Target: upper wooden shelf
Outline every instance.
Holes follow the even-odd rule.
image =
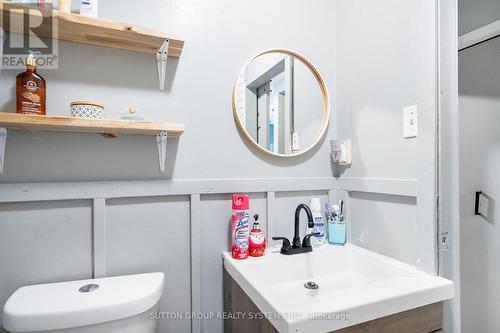
[[[167,38],[169,41],[169,50],[168,55],[174,57],[180,57],[184,43],[179,37],[169,34],[159,32],[139,26],[108,20],[36,7],[28,7],[7,2],[0,0],[0,14],[4,19],[2,25],[5,30],[19,33],[23,33],[22,26],[18,28],[19,24],[10,24],[11,19],[18,22],[26,22],[27,16],[50,17],[57,20],[58,24],[58,39],[79,43],[94,45],[111,48],[128,50],[152,54],[157,53],[160,48]],[[46,19],[39,28],[37,26],[37,35],[44,37],[53,38]],[[21,10],[27,8],[37,9],[31,11]],[[3,15],[5,11],[10,12],[10,15]],[[20,21],[22,16],[24,16],[24,21]]]
[[[44,131],[74,132],[85,133],[111,134],[114,135],[126,134],[149,135],[156,135],[166,130],[169,138],[178,138],[184,131],[184,125],[164,122],[130,121],[116,120],[89,120],[70,117],[29,115],[13,113],[0,113],[0,127],[14,129]]]

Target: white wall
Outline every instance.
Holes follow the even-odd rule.
[[[458,5],[456,0],[444,0],[439,2],[440,17],[439,24],[440,41],[439,46],[439,78],[440,82],[439,89],[440,93],[439,100],[439,180],[438,184],[440,197],[439,216],[440,232],[447,232],[448,249],[440,251],[439,264],[439,274],[444,277],[453,280],[455,285],[455,298],[445,303],[443,328],[445,332],[461,333],[460,298],[460,211],[459,174],[459,122],[458,99],[458,26],[457,21]]]
[[[500,221],[498,217],[500,210],[500,183],[498,175],[500,168],[500,59],[498,55],[500,51],[500,39],[498,38],[459,52],[459,86],[460,156],[461,234],[460,262],[461,266],[461,311],[463,332],[475,332],[494,333],[500,331],[500,319],[498,315],[500,308],[500,286],[497,279],[500,274],[500,264],[497,257],[500,252]],[[459,1],[459,25],[462,31],[469,30],[470,22],[475,22],[474,27],[500,19],[500,4],[496,1]],[[474,215],[475,191],[483,191],[493,199],[492,203],[494,215],[490,222]]]
[[[127,0],[118,2],[106,1],[100,3],[100,15],[105,18],[140,24],[163,31],[178,32],[186,38],[186,44],[180,60],[169,59],[167,92],[161,93],[158,89],[156,62],[153,56],[62,42],[60,49],[60,70],[41,72],[47,81],[48,100],[47,107],[49,114],[68,114],[69,102],[73,100],[90,99],[106,104],[106,117],[115,118],[120,116],[130,104],[143,110],[147,119],[185,123],[186,132],[177,143],[173,142],[168,151],[171,161],[169,172],[164,177],[158,173],[155,138],[123,136],[111,141],[98,136],[38,133],[34,135],[12,132],[7,149],[5,173],[0,180],[6,182],[147,179],[175,178],[180,179],[246,178],[259,176],[272,177],[291,177],[302,175],[329,176],[331,172],[328,161],[329,145],[323,145],[301,158],[293,159],[270,159],[251,149],[243,141],[233,121],[231,101],[232,86],[241,68],[251,56],[262,50],[275,47],[286,47],[304,54],[317,66],[325,77],[331,95],[335,96],[334,82],[335,64],[335,2],[319,1],[304,6],[303,0],[275,1],[271,4],[261,0],[266,10],[257,10],[260,2],[221,0],[209,3],[196,0],[138,1]],[[0,87],[0,110],[14,111],[15,71],[7,71],[1,74]],[[315,40],[306,38],[311,33],[325,41],[319,49]],[[274,13],[281,12],[285,7],[288,15],[277,20]],[[300,21],[302,25],[289,25],[295,20]],[[201,169],[196,161],[204,163]],[[303,26],[308,26],[308,32],[303,30]],[[247,164],[252,168],[240,168]],[[273,34],[267,33],[272,26]]]
[[[458,0],[459,7],[458,16],[458,29],[459,35],[465,34],[482,26],[498,20],[500,17],[500,2],[496,0]]]
[[[141,24],[162,30],[182,33],[187,38],[183,56],[169,63],[167,92],[157,92],[156,64],[152,56],[60,42],[60,70],[41,73],[48,81],[48,114],[67,114],[68,102],[77,99],[90,99],[106,103],[108,117],[118,117],[129,104],[142,109],[146,118],[186,123],[186,132],[179,140],[169,145],[167,175],[158,174],[155,138],[126,136],[111,140],[95,135],[9,131],[5,172],[0,178],[0,202],[20,200],[40,200],[33,203],[0,203],[0,275],[0,305],[20,285],[91,277],[93,272],[92,233],[92,197],[114,197],[106,200],[106,243],[103,254],[108,275],[162,270],[167,275],[167,289],[161,303],[161,311],[191,311],[216,312],[222,309],[221,251],[227,250],[231,192],[250,191],[253,212],[261,214],[268,236],[293,234],[293,208],[313,196],[326,197],[329,189],[351,189],[351,239],[358,244],[414,264],[434,253],[432,246],[418,240],[418,234],[433,234],[433,219],[422,221],[416,205],[426,198],[416,192],[428,189],[427,185],[416,186],[420,171],[432,159],[418,159],[420,139],[403,140],[401,107],[417,103],[423,105],[421,117],[431,117],[433,110],[426,101],[435,99],[434,82],[436,71],[429,63],[435,63],[433,28],[434,1],[413,1],[323,0],[306,3],[300,0],[254,1],[149,0],[140,2],[129,0],[119,3],[101,1],[101,17]],[[231,107],[231,89],[238,73],[248,58],[259,51],[274,47],[292,48],[308,57],[324,76],[332,99],[332,118],[328,132],[317,148],[298,158],[280,159],[262,155],[243,141],[234,124]],[[329,152],[329,138],[352,136],[354,146],[353,166],[335,180],[331,177],[339,171],[332,167]],[[4,71],[0,77],[0,111],[13,112],[15,71]],[[193,323],[193,332],[222,333],[220,319]],[[187,321],[161,321],[161,332],[189,332],[192,324]],[[433,264],[425,260],[422,269],[433,272]],[[46,201],[51,197],[74,198],[66,201]],[[421,205],[424,213],[434,209]],[[427,194],[432,202],[432,189]],[[95,181],[83,184],[77,181]]]
[[[335,174],[341,177],[384,178],[418,180],[421,191],[418,200],[421,204],[435,201],[431,186],[427,187],[425,170],[432,174],[434,146],[426,140],[433,137],[435,114],[435,49],[435,10],[433,1],[363,0],[340,0],[338,5],[337,46],[337,80],[336,103],[337,109],[334,136],[341,139],[351,138],[353,149],[353,166],[345,170],[335,170]],[[353,193],[351,201],[354,221],[351,230],[351,238],[354,243],[402,260],[432,272],[434,252],[432,231],[427,238],[421,238],[419,228],[432,230],[434,223],[432,215],[423,217],[422,211],[431,211],[433,207],[422,205],[422,210],[417,210],[417,201],[412,198],[403,198],[392,196],[369,196]],[[416,103],[419,107],[419,138],[403,139],[402,124],[402,108]],[[431,155],[423,155],[422,151],[427,151]]]
[[[306,55],[324,75],[331,96],[335,96],[335,1],[323,0],[306,4],[301,0],[251,1],[148,0],[140,1],[100,1],[100,16],[182,34],[187,39],[181,59],[169,59],[167,92],[158,92],[155,56],[60,42],[60,69],[56,71],[40,71],[47,81],[49,114],[67,115],[70,101],[80,99],[100,101],[106,105],[106,117],[117,118],[130,104],[140,108],[147,119],[180,122],[186,124],[186,131],[179,141],[169,143],[167,175],[159,175],[155,137],[125,136],[110,140],[97,135],[9,131],[5,172],[0,178],[2,184],[17,182],[45,182],[44,193],[61,193],[52,182],[117,180],[123,183],[105,186],[120,194],[129,180],[153,180],[139,186],[143,194],[153,192],[158,188],[173,188],[168,180],[198,179],[209,180],[212,187],[217,187],[221,180],[238,179],[232,187],[224,186],[228,193],[202,195],[198,211],[190,211],[194,202],[189,195],[106,199],[106,233],[104,253],[107,275],[154,271],[165,271],[167,287],[161,302],[161,311],[187,312],[192,311],[213,312],[222,311],[222,269],[221,252],[227,250],[231,192],[242,191],[254,178],[273,179],[277,178],[330,177],[331,173],[328,142],[324,141],[309,153],[299,158],[283,159],[268,157],[256,151],[244,142],[234,123],[231,104],[232,86],[241,68],[251,56],[267,48],[289,48]],[[90,278],[93,272],[92,233],[92,202],[88,200],[0,204],[0,307],[17,287],[28,284]],[[311,181],[289,188],[306,192],[277,192],[275,201],[277,225],[276,232],[289,237],[293,234],[293,214],[297,202],[308,202],[310,196],[319,194],[326,199],[328,184],[321,192],[307,191],[315,182]],[[0,77],[0,111],[14,112],[15,71],[3,71]],[[259,213],[265,226],[267,222],[267,180],[263,186],[254,187],[251,201],[252,213]],[[190,321],[162,320],[160,332],[190,332]],[[222,321],[206,320],[193,326],[207,333],[222,332]],[[196,213],[200,216],[198,229],[190,225]],[[324,41],[320,49],[316,41],[306,38],[311,34]],[[25,193],[33,193],[35,184],[27,184]],[[8,200],[11,193],[2,192],[0,201]],[[191,282],[202,291],[191,294]],[[191,187],[191,193],[200,193],[201,187]],[[192,249],[189,238],[199,237]],[[276,17],[275,13],[283,11],[287,14]],[[70,186],[78,191],[79,185]],[[89,185],[91,190],[99,186]]]

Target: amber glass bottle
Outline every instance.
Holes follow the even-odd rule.
[[[36,60],[32,54],[27,59],[27,70],[16,77],[16,91],[17,113],[29,114],[46,115],[46,82],[36,71]]]

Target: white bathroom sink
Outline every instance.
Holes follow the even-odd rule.
[[[454,285],[452,281],[424,273],[411,266],[398,261],[353,245],[343,247],[324,245],[310,253],[286,256],[278,252],[268,253],[263,257],[244,260],[233,260],[230,253],[224,253],[224,266],[228,272],[272,323],[280,333],[305,333],[328,332],[407,310],[452,298],[454,294]],[[314,282],[320,287],[315,290],[305,288],[305,282]]]

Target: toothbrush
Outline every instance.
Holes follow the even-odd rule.
[[[326,202],[325,205],[325,213],[327,217],[329,220],[333,220],[333,216],[334,216],[330,208],[330,206],[328,202]]]

